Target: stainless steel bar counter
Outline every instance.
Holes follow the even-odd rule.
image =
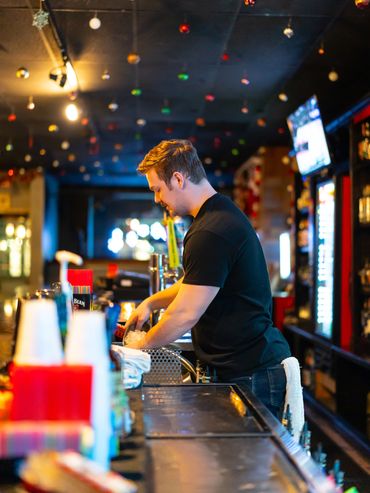
[[[334,493],[335,489],[313,460],[297,445],[286,430],[251,393],[241,392],[237,386],[222,384],[184,384],[147,386],[129,392],[131,407],[136,416],[134,433],[123,440],[120,456],[112,461],[112,469],[135,481],[138,487],[138,493],[228,493],[248,491],[262,493],[290,493],[299,492]],[[14,478],[8,480],[0,472],[0,493],[18,493]]]
[[[310,457],[297,445],[285,429],[251,393],[243,393],[235,386],[222,384],[177,385],[145,386],[141,389],[131,392],[131,401],[136,413],[136,430],[134,435],[123,443],[121,458],[113,462],[114,469],[137,481],[140,493],[168,493],[172,492],[211,493],[240,492],[247,491],[271,493],[310,492],[336,492],[333,486]]]

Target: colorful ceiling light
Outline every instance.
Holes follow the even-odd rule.
[[[132,52],[128,54],[127,58],[127,62],[132,65],[136,65],[137,64],[141,61],[141,57],[136,53],[134,52]]]
[[[46,154],[46,149],[42,148],[43,149],[40,149],[39,153],[41,156],[45,156]]]
[[[89,26],[92,30],[96,30],[100,28],[101,26],[101,20],[97,17],[97,13],[95,13],[94,17],[92,17],[89,21]]]
[[[65,109],[65,113],[66,117],[68,120],[73,122],[77,120],[79,117],[79,110],[75,103],[69,103],[66,107]]]
[[[50,124],[48,127],[48,131],[51,133],[54,133],[59,131],[59,129],[58,125],[54,124]]]
[[[331,82],[335,82],[339,79],[339,75],[336,71],[336,70],[333,69],[329,72],[328,77]]]
[[[241,110],[240,110],[243,114],[247,114],[249,113],[249,109],[246,103],[244,101],[242,108],[241,106]]]
[[[224,52],[221,56],[221,60],[224,61],[228,61],[230,59],[230,55],[228,53]]]
[[[190,32],[190,24],[186,22],[180,24],[178,29],[181,34],[189,34]]]
[[[204,127],[206,125],[205,120],[205,119],[201,117],[197,117],[199,118],[196,118],[195,122],[197,126]]]
[[[24,67],[21,67],[17,69],[16,73],[16,77],[20,79],[28,79],[30,75],[29,71],[28,69]]]
[[[61,149],[64,150],[68,150],[70,146],[70,145],[69,141],[65,140],[66,141],[62,141],[61,145]]]
[[[33,157],[29,154],[26,154],[24,157],[24,161],[27,162],[31,162],[32,158]]]
[[[9,114],[7,118],[9,122],[13,122],[16,121],[17,118],[15,113],[13,112]]]
[[[117,102],[113,101],[111,101],[108,105],[108,109],[112,112],[114,112],[118,110],[119,106]]]
[[[325,50],[323,41],[322,40],[318,49],[318,53],[319,55],[323,55],[325,54]]]
[[[241,83],[244,85],[248,85],[250,84],[250,80],[245,76],[243,76],[241,80]]]
[[[137,125],[141,127],[145,126],[147,122],[146,121],[144,118],[138,118],[136,122]]]
[[[209,93],[207,94],[206,94],[204,98],[207,102],[211,102],[215,101],[215,97],[214,94],[210,93]]]
[[[171,109],[167,100],[165,100],[163,106],[161,108],[161,113],[164,115],[170,115],[171,113]]]
[[[55,168],[59,167],[60,163],[58,160],[55,160],[52,162],[52,166]]]
[[[287,102],[288,100],[288,95],[286,93],[282,92],[278,94],[278,96],[279,100],[283,102]]]
[[[81,125],[86,126],[89,124],[89,119],[87,117],[83,117],[81,120]]]
[[[182,70],[177,76],[179,80],[183,81],[187,81],[189,78],[189,74],[184,70]]]
[[[265,119],[261,117],[262,118],[258,118],[257,121],[257,125],[260,127],[266,127],[267,123]]]
[[[294,31],[293,31],[291,19],[289,19],[287,26],[284,28],[283,33],[288,39],[291,39],[294,35]]]
[[[142,94],[142,90],[139,88],[133,88],[131,91],[131,95],[136,96],[141,96]]]
[[[106,70],[104,70],[101,76],[101,79],[104,80],[110,80],[110,76],[111,77],[109,72],[106,68]]]
[[[32,111],[33,110],[35,109],[35,104],[33,100],[33,97],[31,96],[29,96],[27,105],[27,109]]]
[[[370,0],[355,0],[355,4],[358,9],[364,9],[370,6]]]
[[[257,0],[244,0],[245,5],[248,6],[253,6],[255,5],[255,1]]]
[[[207,157],[204,159],[204,163],[207,165],[208,165],[212,164],[213,161],[211,157]]]

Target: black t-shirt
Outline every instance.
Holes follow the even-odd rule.
[[[193,345],[197,356],[203,363],[215,368],[220,379],[224,381],[243,376],[255,371],[278,364],[285,358],[290,356],[289,346],[279,330],[273,326],[271,317],[272,303],[270,284],[266,264],[260,243],[256,234],[248,219],[229,198],[217,193],[209,198],[202,206],[187,233],[184,242],[183,266],[184,270],[183,284],[214,286],[221,288],[216,296],[192,330]]]

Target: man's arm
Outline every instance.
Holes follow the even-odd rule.
[[[217,294],[220,288],[212,286],[201,286],[197,285],[181,284],[176,297],[170,304],[158,323],[148,331],[144,339],[139,345],[130,347],[139,347],[144,349],[148,349],[163,346],[177,339],[193,327],[206,310]]]
[[[170,303],[174,300],[181,286],[183,277],[174,284],[168,288],[162,291],[155,293],[146,299],[141,303],[138,306],[132,313],[128,320],[126,321],[125,328],[128,328],[133,325],[136,330],[140,330],[145,322],[149,319],[151,312],[163,308],[167,308]]]

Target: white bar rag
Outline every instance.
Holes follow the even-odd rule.
[[[300,368],[298,360],[294,357],[290,357],[283,360],[281,363],[283,365],[286,376],[286,393],[284,407],[284,411],[285,413],[288,405],[289,405],[291,414],[292,422],[291,420],[293,437],[296,442],[299,442],[301,432],[305,421],[304,414],[303,394],[302,390],[301,381]]]

